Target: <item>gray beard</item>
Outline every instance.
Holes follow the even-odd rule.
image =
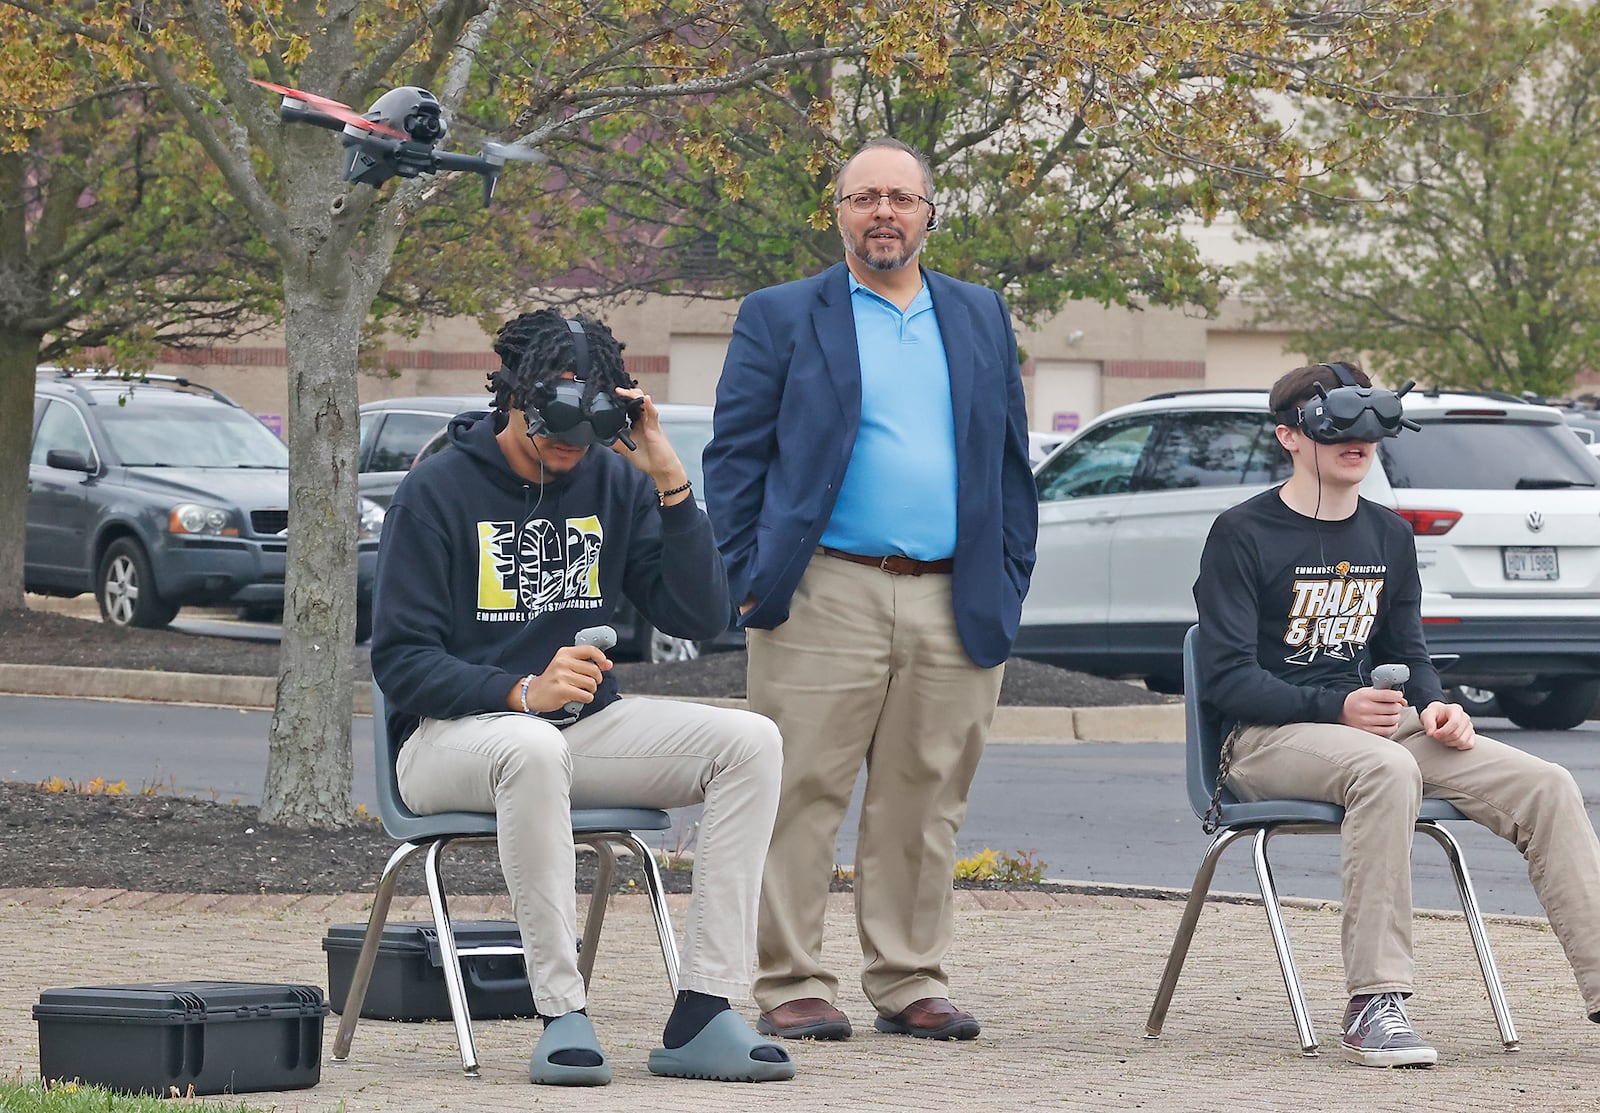
[[[859,253],[851,246],[847,245],[847,253],[872,270],[884,273],[894,272],[907,266],[914,262],[920,255],[923,245],[919,244],[915,250],[904,256],[892,258],[874,258]]]

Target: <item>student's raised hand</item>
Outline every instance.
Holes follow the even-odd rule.
[[[1425,731],[1433,739],[1450,748],[1465,750],[1473,747],[1475,739],[1475,728],[1468,712],[1458,704],[1435,701],[1422,710],[1420,718]]]
[[[1341,724],[1386,737],[1390,736],[1398,726],[1406,704],[1403,691],[1362,687],[1354,690],[1346,697],[1339,720]]]

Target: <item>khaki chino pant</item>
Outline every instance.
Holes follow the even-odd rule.
[[[780,781],[781,745],[773,723],[749,712],[672,701],[624,698],[563,730],[521,713],[491,713],[448,720],[424,719],[396,759],[399,785],[405,804],[419,814],[458,810],[496,813],[499,854],[522,938],[536,1008],[547,1017],[585,1007],[585,994],[576,955],[575,857],[569,810],[606,807],[668,808],[705,803],[696,845],[693,891],[683,934],[680,987],[720,997],[744,997],[754,965],[755,920],[761,871],[775,812]]]
[[[790,618],[774,630],[748,630],[750,708],[778,722],[784,747],[783,790],[763,881],[758,937],[759,971],[753,995],[764,1012],[798,998],[836,999],[838,978],[821,965],[824,911],[835,862],[836,836],[863,763],[867,780],[859,827],[854,882],[858,932],[864,959],[862,988],[879,1013],[890,1017],[921,998],[948,996],[942,961],[954,932],[953,879],[957,832],[964,820],[967,796],[995,710],[1004,666],[978,668],[968,657],[956,632],[948,574],[898,575],[817,553],[792,596]]]
[[[1408,709],[1390,738],[1337,724],[1241,725],[1233,734],[1233,761],[1227,785],[1243,800],[1298,798],[1333,802],[1347,809],[1342,829],[1343,955],[1349,994],[1411,991],[1413,974],[1410,853],[1421,798],[1441,799],[1514,844],[1527,860],[1530,880],[1573,969],[1588,1013],[1600,1012],[1600,846],[1573,777],[1562,767],[1479,734],[1471,750],[1453,750],[1426,736],[1416,710]]]

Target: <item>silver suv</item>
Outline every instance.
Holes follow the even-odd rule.
[[[284,592],[289,489],[287,448],[265,425],[226,396],[180,377],[58,372],[43,368],[36,377],[25,552],[25,585],[30,592],[71,597],[93,590],[105,620],[119,626],[160,627],[169,624],[183,605],[224,605],[281,613]],[[370,635],[370,595],[383,512],[376,504],[362,503],[358,560],[357,639]]]
[[[1526,729],[1567,729],[1587,719],[1600,693],[1600,462],[1573,436],[1559,411],[1497,395],[1413,391],[1405,398],[1405,413],[1424,427],[1384,441],[1361,493],[1405,516],[1415,533],[1424,593],[1423,614],[1431,651],[1447,685],[1494,691],[1504,714]],[[1265,391],[1200,391],[1162,394],[1099,416],[1034,470],[1041,503],[1038,560],[1015,651],[1024,656],[1109,677],[1141,678],[1159,691],[1181,691],[1181,634],[1196,617],[1191,591],[1208,529],[1220,511],[1288,477],[1289,465],[1276,440]]]

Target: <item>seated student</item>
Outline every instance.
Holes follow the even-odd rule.
[[[1342,1042],[1346,1059],[1365,1066],[1432,1066],[1438,1055],[1413,1029],[1403,1004],[1413,980],[1410,854],[1421,798],[1440,798],[1516,845],[1528,861],[1530,879],[1574,970],[1589,1019],[1600,1022],[1600,847],[1575,783],[1566,769],[1476,733],[1463,708],[1446,702],[1424,640],[1416,552],[1410,526],[1393,512],[1358,496],[1382,437],[1401,434],[1400,400],[1387,390],[1357,395],[1371,380],[1351,366],[1323,364],[1296,369],[1280,378],[1269,395],[1279,442],[1293,460],[1289,480],[1221,514],[1210,532],[1194,592],[1199,613],[1198,656],[1204,700],[1232,727],[1225,742],[1226,784],[1240,799],[1302,798],[1342,805],[1343,954],[1349,997]],[[1372,669],[1386,662],[1410,666],[1404,692],[1370,686]],[[1322,396],[1347,390],[1331,403]]]
[[[494,411],[452,420],[449,449],[423,462],[402,481],[388,510],[378,565],[372,660],[374,675],[389,700],[390,732],[405,740],[396,764],[402,798],[418,814],[460,810],[496,813],[500,857],[520,930],[534,999],[545,1026],[529,1067],[534,1083],[596,1086],[612,1075],[590,1022],[577,960],[572,807],[670,807],[704,803],[693,888],[685,926],[680,993],[648,1066],[656,1074],[752,1082],[792,1078],[795,1068],[787,1053],[756,1035],[727,1000],[750,992],[759,884],[781,782],[781,739],[772,721],[749,712],[669,701],[621,699],[602,650],[573,644],[580,629],[606,624],[625,595],[654,626],[684,637],[709,638],[723,631],[732,609],[713,535],[653,405],[624,371],[620,346],[603,323],[545,311],[522,314],[502,327],[495,348],[503,364],[489,376]]]

